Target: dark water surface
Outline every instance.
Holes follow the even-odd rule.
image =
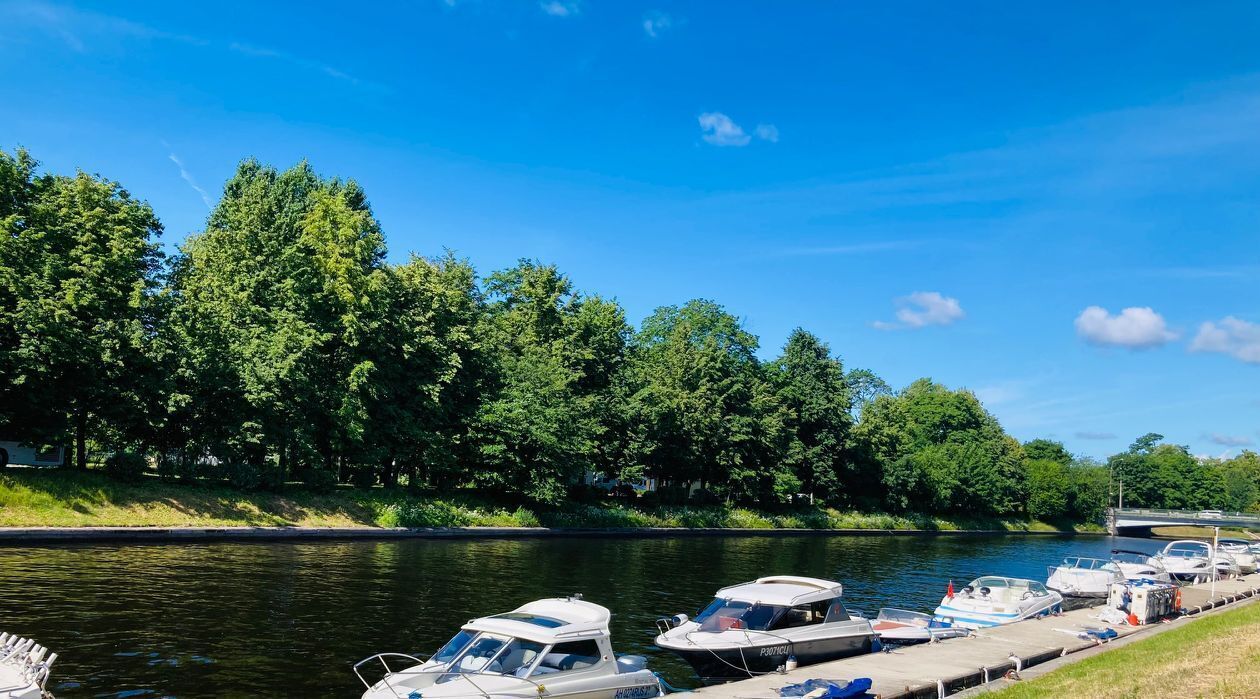
[[[1155,550],[1155,542],[1094,537],[899,537],[873,536],[716,537],[494,540],[467,540],[0,547],[0,629],[31,637],[60,654],[49,686],[58,697],[201,697],[226,696],[358,697],[362,690],[350,667],[356,661],[381,650],[429,654],[470,618],[506,611],[533,599],[576,592],[613,610],[613,642],[618,652],[647,654],[651,666],[677,685],[696,685],[688,667],[652,647],[656,617],[681,611],[694,614],[719,587],[770,574],[810,575],[842,581],[848,606],[873,613],[882,605],[932,611],[950,578],[961,584],[983,573],[1045,579],[1046,569],[1067,554],[1103,555],[1120,541],[1130,548]]]

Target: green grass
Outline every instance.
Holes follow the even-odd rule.
[[[632,528],[655,527],[704,528],[914,530],[1102,531],[1098,525],[1071,526],[1012,520],[861,513],[806,507],[784,512],[766,512],[727,506],[642,508],[613,503],[571,504],[552,509],[505,506],[467,495],[434,496],[413,494],[402,490],[339,488],[320,494],[295,485],[277,493],[243,491],[212,482],[186,483],[147,477],[135,482],[119,482],[92,471],[12,469],[0,472],[0,527],[142,526],[471,527],[486,526],[503,527]]]
[[[996,699],[1048,699],[1062,697],[1078,699],[1134,699],[1150,697],[1260,697],[1260,604],[1253,603],[1241,608],[1188,621],[1182,627],[1106,652],[988,695]]]

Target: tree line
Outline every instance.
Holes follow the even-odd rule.
[[[387,262],[385,236],[355,181],[321,177],[305,162],[284,171],[249,160],[240,163],[200,232],[191,235],[168,257],[157,243],[163,228],[151,207],[115,182],[92,174],[42,174],[28,152],[0,153],[0,437],[72,445],[72,462],[85,467],[93,453],[107,454],[105,469],[124,476],[152,468],[165,477],[226,479],[237,486],[273,488],[294,480],[321,487],[344,483],[451,490],[469,488],[543,505],[563,502],[586,472],[658,479],[661,500],[694,498],[770,506],[802,499],[857,509],[1095,519],[1124,480],[1126,504],[1254,509],[1260,490],[1260,464],[1252,452],[1228,461],[1203,461],[1151,434],[1103,464],[1073,457],[1056,441],[1015,441],[972,393],[921,379],[896,392],[869,369],[848,369],[826,343],[802,328],[793,331],[776,360],[760,360],[758,339],[721,305],[701,298],[657,309],[634,328],[617,301],[577,289],[555,266],[528,259],[484,277],[455,254]]]

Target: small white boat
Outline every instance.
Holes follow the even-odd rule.
[[[1237,564],[1241,574],[1246,575],[1256,572],[1258,564],[1257,555],[1253,552],[1251,543],[1241,539],[1220,539],[1217,543],[1217,551],[1229,554]]]
[[[1059,566],[1050,568],[1046,587],[1065,596],[1099,598],[1107,597],[1110,593],[1110,584],[1124,581],[1125,577],[1118,565],[1112,561],[1094,558],[1080,557],[1067,557]]]
[[[772,576],[724,588],[717,592],[715,600],[693,619],[682,614],[658,620],[657,646],[675,653],[690,664],[703,681],[713,682],[741,679],[772,672],[793,662],[801,666],[867,653],[879,648],[879,640],[867,619],[850,615],[841,601],[842,587],[838,582],[798,576]]]
[[[942,640],[969,635],[970,629],[958,626],[948,625],[935,621],[931,615],[913,611],[891,608],[881,608],[871,626],[882,642],[904,645]]]
[[[367,688],[362,699],[392,699],[487,698],[536,699],[540,697],[566,697],[574,699],[645,699],[662,695],[663,687],[642,656],[615,656],[611,646],[608,609],[574,597],[537,600],[508,613],[474,619],[463,626],[457,635],[427,660],[400,653],[381,653],[362,660],[353,669]],[[360,668],[377,660],[384,668],[385,676],[374,684],[365,679]],[[396,671],[389,666],[390,661],[407,666]]]
[[[1120,569],[1126,580],[1132,581],[1147,580],[1165,583],[1172,582],[1171,577],[1158,558],[1143,552],[1129,550],[1117,549],[1112,551],[1112,560]]]
[[[983,576],[966,585],[955,595],[951,588],[936,610],[933,619],[939,623],[973,629],[1002,625],[1061,612],[1063,597],[1057,592],[1048,590],[1042,583],[1032,580],[992,576]]]
[[[1215,574],[1214,557],[1211,545],[1202,541],[1194,540],[1179,540],[1168,543],[1156,558],[1176,581],[1201,583],[1211,580]]]
[[[1242,568],[1234,555],[1218,549],[1213,553],[1213,565],[1216,571],[1218,580],[1235,578],[1242,574]]]
[[[47,649],[32,640],[0,632],[0,699],[43,699],[52,697],[45,690],[51,667],[57,658],[57,653],[48,654]]]

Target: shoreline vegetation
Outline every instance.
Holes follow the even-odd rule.
[[[969,522],[1098,522],[1122,489],[1126,503],[1147,508],[1260,510],[1260,455],[1248,450],[1232,458],[1201,458],[1151,432],[1102,463],[1050,439],[1013,437],[973,391],[920,377],[897,390],[869,368],[849,365],[823,338],[798,326],[770,353],[736,312],[704,297],[666,302],[635,320],[616,299],[580,288],[554,264],[528,259],[487,274],[449,251],[439,257],[391,256],[366,192],[352,179],[322,176],[307,162],[283,170],[246,158],[224,185],[203,227],[164,249],[158,213],[119,183],[90,173],[46,174],[28,152],[0,153],[0,447],[28,453],[68,445],[69,463],[83,474],[104,474],[114,483],[65,475],[9,488],[4,518],[78,523],[106,518],[128,526],[158,520],[357,523],[366,526],[498,525],[835,527],[946,528]],[[619,490],[615,499],[587,482]]]
[[[340,528],[525,527],[617,529],[634,528],[799,529],[959,531],[978,530],[1089,533],[1105,531],[1100,525],[1001,518],[945,517],[911,514],[861,513],[822,507],[801,506],[771,511],[719,505],[646,507],[610,501],[547,508],[503,505],[472,495],[415,494],[402,490],[342,488],[320,493],[297,487],[281,493],[247,491],[220,484],[183,484],[150,478],[121,483],[98,473],[63,470],[11,469],[0,473],[0,527],[216,527],[239,526]]]
[[[1254,697],[1260,684],[1260,636],[1254,632],[1260,622],[1260,604],[1251,601],[1241,607],[1194,619],[1184,625],[1054,670],[1042,676],[983,695],[995,699],[1051,699],[1062,697]]]

